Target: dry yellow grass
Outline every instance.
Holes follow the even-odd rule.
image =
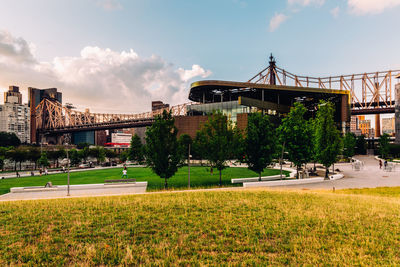
[[[71,265],[185,265],[189,264],[200,265],[235,265],[239,264],[262,265],[400,265],[400,198],[304,191],[235,190],[231,191],[169,193],[132,196],[11,202],[0,203],[0,265],[18,264]]]

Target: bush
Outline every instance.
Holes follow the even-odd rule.
[[[399,158],[400,156],[400,144],[389,144],[389,155],[395,158]]]

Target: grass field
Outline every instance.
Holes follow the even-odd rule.
[[[63,185],[67,184],[67,173],[63,174],[56,174],[45,176],[39,176],[8,179],[0,180],[0,194],[8,193],[10,188],[14,187],[33,186],[45,185],[49,180],[55,185]],[[104,180],[113,179],[121,179],[122,172],[122,168],[109,168],[111,169],[95,170],[80,172],[70,172],[70,184],[87,184],[104,183]],[[191,187],[214,187],[219,185],[219,175],[214,169],[214,174],[211,176],[209,169],[205,167],[191,167]],[[128,178],[136,178],[137,181],[148,181],[148,190],[152,191],[159,190],[164,188],[164,180],[155,175],[149,168],[132,167],[134,168],[128,168]],[[257,174],[245,168],[238,168],[234,167],[223,170],[222,175],[223,186],[233,186],[230,179],[235,178],[257,177]],[[188,184],[188,171],[187,167],[183,167],[178,170],[175,176],[171,177],[168,182],[170,188],[187,188]],[[266,169],[262,176],[277,175],[281,172],[278,170]],[[284,173],[289,174],[286,170]]]
[[[9,202],[0,203],[0,265],[198,265],[330,265],[400,265],[400,198],[391,197],[321,192],[301,191],[236,190],[227,191],[172,193],[129,196]]]

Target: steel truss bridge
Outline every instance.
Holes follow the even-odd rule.
[[[153,122],[156,115],[161,115],[164,110],[168,111],[174,116],[181,116],[186,115],[186,108],[187,104],[178,105],[169,108],[159,109],[155,111],[136,114],[110,114],[83,112],[73,110],[61,105],[58,101],[43,99],[35,110],[36,129],[43,134],[61,134],[81,131],[96,130],[115,129],[139,127],[150,126]]]
[[[337,90],[346,90],[350,91],[351,115],[368,114],[395,113],[395,99],[394,89],[395,83],[394,78],[400,76],[400,70],[393,70],[335,76],[325,77],[320,78],[296,75],[276,66],[273,58],[271,54],[270,61],[270,65],[250,79],[248,83],[277,85],[284,86],[292,86],[301,88],[306,87]]]
[[[336,76],[319,78],[296,75],[276,66],[275,61],[271,54],[269,66],[261,71],[245,83],[247,87],[238,89],[248,90],[250,88],[256,88],[260,85],[275,85],[279,87],[296,88],[300,91],[304,88],[314,88],[323,89],[327,91],[346,91],[350,92],[351,115],[366,114],[395,113],[394,77],[400,76],[400,70],[394,70]],[[34,118],[37,132],[41,134],[61,134],[82,131],[140,127],[147,126],[152,124],[156,115],[161,114],[164,110],[171,111],[173,116],[183,116],[187,115],[187,104],[178,105],[170,108],[162,109],[155,111],[136,114],[105,114],[76,111],[63,106],[55,100],[43,99],[41,103],[36,107]]]

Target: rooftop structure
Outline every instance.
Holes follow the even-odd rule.
[[[30,112],[27,104],[22,104],[22,95],[19,91],[19,87],[15,86],[9,86],[9,91],[5,92],[4,97],[4,104],[0,106],[0,131],[12,133],[15,133],[22,143],[30,143],[30,120],[29,116]]]

